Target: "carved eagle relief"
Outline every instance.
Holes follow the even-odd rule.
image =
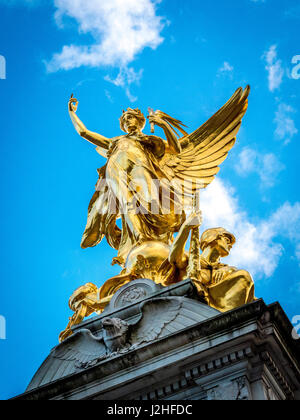
[[[121,357],[132,351],[138,350],[150,344],[197,324],[219,315],[218,311],[195,300],[181,297],[168,297],[164,298],[154,298],[138,305],[138,318],[131,322],[115,318],[106,318],[102,320],[102,329],[96,337],[87,329],[80,330],[58,346],[54,348],[33,379],[28,388],[30,390],[50,383],[117,357]]]
[[[75,334],[65,341],[53,351],[52,357],[61,361],[73,363],[75,369],[82,369],[90,367],[106,359],[129,351],[135,349],[144,344],[154,341],[164,335],[170,334],[178,329],[178,324],[171,326],[179,317],[183,302],[175,298],[158,299],[147,301],[141,305],[142,315],[139,321],[132,325],[117,318],[107,318],[103,320],[103,337],[96,337],[88,330],[84,329]]]

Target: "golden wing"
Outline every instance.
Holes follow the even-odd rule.
[[[242,121],[248,107],[248,99],[251,87],[247,86],[246,89],[239,88],[231,98],[219,111],[197,130],[191,134],[184,137],[180,140],[182,148],[182,152],[176,156],[172,155],[166,155],[162,162],[164,171],[173,179],[183,187],[186,194],[193,194],[198,190],[202,188],[206,188],[214,179],[216,175],[220,170],[219,165],[224,162],[235,143],[237,134],[241,127]]]

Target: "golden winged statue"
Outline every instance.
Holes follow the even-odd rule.
[[[231,309],[235,305],[242,305],[254,298],[253,283],[250,275],[221,264],[218,259],[229,254],[229,249],[224,251],[223,247],[231,247],[226,238],[234,238],[220,229],[214,229],[215,237],[204,251],[200,241],[199,230],[203,217],[197,206],[197,198],[201,189],[206,187],[212,182],[219,171],[219,167],[233,147],[244,116],[247,110],[250,86],[245,89],[239,88],[227,103],[203,125],[191,134],[185,132],[183,123],[161,111],[150,111],[148,118],[151,125],[151,136],[142,132],[146,124],[146,119],[140,110],[128,108],[120,117],[120,127],[126,134],[113,138],[108,138],[88,130],[77,115],[78,101],[72,95],[68,105],[71,119],[78,133],[95,146],[98,153],[107,159],[106,165],[99,170],[99,180],[88,210],[88,220],[81,244],[82,248],[95,247],[106,237],[108,244],[119,252],[112,264],[119,264],[123,270],[119,275],[106,281],[100,289],[91,284],[81,287],[71,296],[69,306],[75,313],[64,332],[60,335],[60,342],[72,335],[72,327],[94,312],[102,312],[119,289],[132,280],[146,278],[164,286],[168,286],[188,278],[194,282],[200,297],[208,304],[222,311]],[[153,135],[155,125],[163,129],[166,139]],[[184,251],[190,232],[192,232],[190,254]],[[187,217],[187,209],[191,210],[191,215]],[[116,224],[121,218],[121,228]],[[219,258],[211,260],[210,255]],[[200,247],[204,254],[200,256]]]
[[[219,171],[219,165],[223,162],[234,145],[243,118],[247,110],[250,87],[240,88],[222,108],[202,126],[190,135],[185,131],[181,122],[160,111],[150,114],[148,118],[151,125],[156,125],[163,129],[166,139],[142,133],[147,121],[139,109],[129,109],[120,117],[120,125],[125,134],[114,138],[107,138],[97,133],[89,131],[76,115],[78,101],[72,96],[69,102],[69,111],[71,119],[78,133],[84,138],[96,146],[96,151],[107,159],[106,165],[99,170],[99,180],[88,210],[88,220],[81,244],[82,248],[95,247],[105,236],[110,245],[119,252],[114,261],[123,267],[130,252],[136,245],[149,241],[158,241],[168,245],[172,243],[174,233],[178,232],[185,220],[185,207],[199,189],[207,187]],[[117,226],[117,219],[122,219],[122,229]],[[159,189],[153,189],[159,180]]]

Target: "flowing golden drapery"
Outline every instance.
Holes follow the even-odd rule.
[[[71,119],[77,132],[88,141],[97,146],[97,152],[107,159],[106,165],[99,170],[99,180],[88,210],[88,219],[81,246],[85,248],[97,246],[106,237],[110,246],[118,251],[118,256],[112,261],[121,265],[123,269],[119,275],[110,279],[98,290],[96,286],[88,284],[87,289],[76,291],[72,298],[70,307],[76,313],[71,319],[66,332],[62,333],[62,339],[72,333],[71,327],[94,311],[102,311],[109,302],[113,294],[127,283],[137,278],[149,278],[161,285],[168,286],[189,277],[193,280],[198,290],[199,296],[211,306],[223,312],[255,300],[253,281],[249,273],[225,266],[219,262],[205,266],[205,260],[199,251],[199,224],[193,229],[191,251],[189,255],[185,254],[184,249],[191,228],[182,225],[187,224],[185,213],[186,206],[191,207],[193,196],[212,182],[233,146],[247,110],[250,86],[245,89],[239,88],[225,105],[205,123],[190,135],[182,128],[184,124],[161,111],[151,112],[148,117],[152,128],[156,125],[164,130],[167,141],[155,136],[147,136],[142,133],[146,120],[140,109],[124,111],[120,121],[121,129],[129,134],[110,139],[88,130],[76,114],[79,102],[72,95],[68,105]],[[211,262],[216,260],[216,249],[212,249]],[[230,250],[225,254],[220,251],[218,258],[228,255]],[[118,218],[122,223],[122,229],[117,226]],[[177,130],[184,136],[178,139]],[[201,258],[201,271],[199,262]]]
[[[108,160],[106,166],[99,171],[100,175],[97,190],[90,204],[87,226],[83,236],[82,247],[85,248],[96,245],[106,236],[109,243],[112,247],[118,250],[118,257],[114,260],[123,266],[131,249],[138,244],[150,240],[156,240],[167,244],[171,243],[174,232],[178,231],[185,219],[185,215],[182,205],[182,200],[170,185],[168,175],[160,168],[160,159],[165,155],[165,143],[160,137],[148,136],[141,134],[130,134],[113,139],[107,156]],[[116,222],[118,218],[122,218],[122,231],[117,227]],[[160,192],[154,191],[158,180],[160,184]],[[101,154],[103,150],[98,150]]]
[[[202,293],[204,285],[207,293],[206,297],[208,305],[222,312],[230,311],[236,308],[252,302],[255,300],[255,288],[253,280],[250,274],[244,270],[238,270],[237,268],[226,265],[219,262],[215,264],[209,264],[205,259],[201,258],[201,274],[199,282],[195,282],[196,287],[198,286]],[[214,282],[216,272],[222,272],[224,275],[221,281]]]
[[[87,225],[82,241],[82,248],[96,246],[105,236],[112,247],[118,250],[118,255],[115,261],[123,267],[130,251],[134,246],[149,240],[161,242],[170,245],[174,233],[178,232],[185,219],[184,209],[187,204],[187,195],[191,196],[211,183],[219,171],[219,166],[225,159],[235,143],[237,134],[248,106],[249,87],[238,89],[232,97],[217,113],[198,129],[191,134],[187,134],[181,127],[182,123],[159,111],[156,112],[159,123],[164,127],[169,142],[167,142],[158,137],[144,135],[139,127],[125,135],[108,140],[100,137],[102,147],[97,148],[98,152],[108,159],[105,167],[100,170],[100,177],[97,190],[90,204]],[[75,115],[77,105],[70,115],[88,140],[96,141],[100,136],[87,131]],[[185,136],[177,141],[171,136],[172,126],[177,128]],[[144,119],[139,110],[130,110],[125,114],[129,113]],[[153,185],[160,181],[160,194],[153,192]],[[122,218],[122,230],[117,227],[116,220]]]

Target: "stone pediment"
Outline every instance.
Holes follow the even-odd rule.
[[[74,335],[61,344],[54,348],[33,379],[27,390],[28,391],[59,380],[73,374],[78,373],[102,363],[106,363],[113,359],[134,351],[149,344],[175,334],[189,327],[194,326],[219,315],[218,311],[194,299],[194,290],[191,281],[185,281],[178,285],[167,288],[163,288],[148,280],[136,280],[123,287],[118,291],[109,305],[102,315],[87,321],[74,329]]]

